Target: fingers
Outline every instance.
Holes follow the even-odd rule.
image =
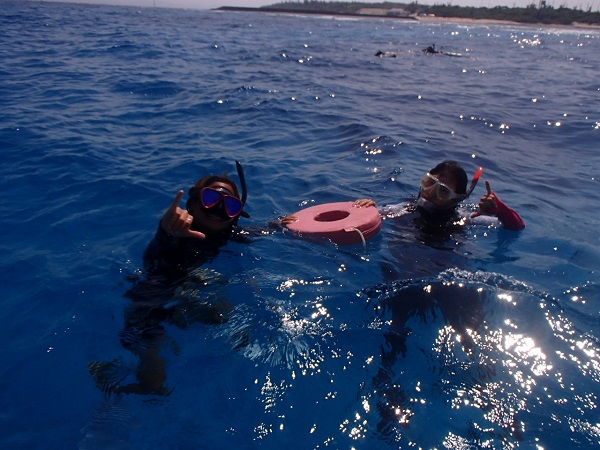
[[[165,213],[161,221],[161,226],[165,232],[172,236],[183,237],[190,237],[200,239],[205,239],[205,234],[201,232],[191,229],[195,218],[187,211],[177,206],[183,194],[183,191],[179,191],[173,202]]]
[[[487,201],[491,201],[495,203],[495,196],[491,188],[490,182],[486,180],[486,194],[483,195],[480,201],[480,206],[484,204]]]
[[[175,212],[178,207],[182,197],[184,195],[184,191],[183,190],[179,190],[172,203],[168,209],[168,211]]]
[[[497,204],[495,195],[492,190],[489,181],[486,180],[486,194],[483,195],[479,203],[478,207],[479,209],[471,215],[471,219],[482,215],[493,215],[495,210],[496,210]]]
[[[202,232],[191,229],[193,224],[194,220],[193,216],[189,214],[186,210],[182,210],[178,208],[179,212],[175,217],[172,223],[171,227],[173,231],[172,235],[175,235],[181,237],[189,237],[199,239],[205,239],[206,235]]]
[[[165,231],[172,236],[185,237],[190,237],[200,239],[205,239],[206,237],[204,233],[191,229],[194,219],[187,211],[178,208],[171,219],[165,227]]]
[[[297,221],[298,219],[298,217],[293,215],[289,215],[284,217],[279,221],[279,223],[284,225],[292,223]]]
[[[187,232],[186,236],[198,239],[205,239],[206,237],[207,236],[203,233],[198,231],[188,229]]]
[[[194,217],[186,210],[179,207],[184,191],[180,190],[176,195],[173,201],[165,213],[161,221],[161,225],[165,232],[172,236],[183,237],[189,237],[199,239],[205,239],[206,235],[200,231],[192,230],[191,227],[194,221]]]
[[[188,231],[193,223],[193,216],[190,215],[188,211],[180,209],[177,218],[175,226],[181,231],[186,232],[184,231]]]
[[[372,199],[359,199],[354,202],[354,206],[357,207],[365,207],[376,206],[376,202]]]

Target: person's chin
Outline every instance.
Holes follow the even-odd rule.
[[[220,231],[224,229],[229,225],[230,221],[228,220],[224,220],[219,216],[210,214],[212,215],[207,215],[207,217],[204,224],[206,228],[212,231]]]
[[[443,202],[436,198],[430,198],[423,196],[423,198],[432,204],[436,207],[441,209],[445,209],[449,208],[453,206],[453,202]]]

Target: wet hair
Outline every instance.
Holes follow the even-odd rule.
[[[445,172],[451,175],[455,181],[456,191],[457,189],[457,194],[466,194],[468,180],[467,175],[465,171],[458,162],[450,160],[446,160],[439,164],[429,171],[430,174],[435,175],[440,173]]]
[[[205,187],[209,186],[216,182],[220,182],[225,183],[231,186],[233,191],[232,193],[239,198],[240,196],[238,188],[235,182],[226,175],[209,175],[199,180],[192,186],[188,192],[189,197],[185,206],[189,209],[192,200],[199,200],[201,190]]]

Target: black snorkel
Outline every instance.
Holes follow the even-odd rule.
[[[243,167],[240,162],[236,160],[236,165],[238,176],[240,180],[241,196],[242,210],[240,215],[246,218],[250,218],[250,215],[246,212],[243,209],[246,203],[247,195],[247,188],[245,176]],[[236,224],[239,217],[235,220]]]

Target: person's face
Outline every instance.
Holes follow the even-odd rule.
[[[223,209],[224,205],[221,203],[212,208],[206,208],[202,207],[201,201],[198,197],[190,206],[190,214],[194,217],[193,228],[197,228],[203,231],[214,232],[222,231],[229,227],[233,219],[230,218],[225,215]],[[217,181],[205,187],[215,188],[225,194],[235,196],[233,186],[228,183]]]
[[[449,208],[455,205],[460,197],[457,193],[457,187],[455,178],[446,171],[434,175],[430,174],[425,174],[421,181],[421,197],[440,208]]]

